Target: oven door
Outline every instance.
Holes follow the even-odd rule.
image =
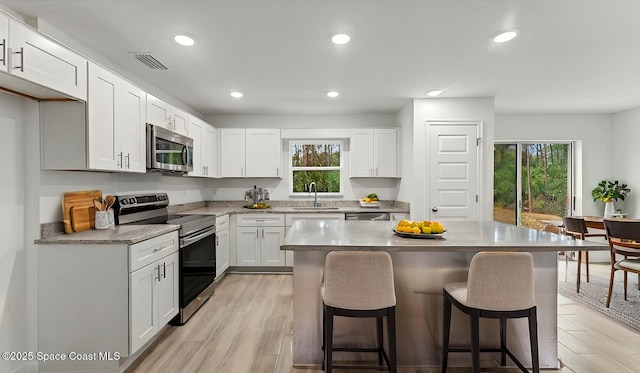
[[[183,324],[199,306],[206,301],[211,294],[202,292],[213,290],[211,286],[215,279],[216,271],[216,259],[215,252],[216,250],[215,227],[210,228],[180,239],[180,296],[181,316]],[[186,315],[182,315],[184,309]]]
[[[188,172],[193,171],[193,140],[189,138],[168,130],[164,128],[148,124],[147,127],[147,168],[151,170],[174,172]]]

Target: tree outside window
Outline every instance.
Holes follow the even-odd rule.
[[[290,156],[291,184],[290,193],[309,193],[309,183],[316,182],[317,192],[327,194],[337,194],[341,192],[342,147],[342,142],[290,142]]]

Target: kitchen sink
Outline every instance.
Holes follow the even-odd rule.
[[[340,208],[338,207],[293,207],[294,210],[315,210],[313,211],[320,210],[337,210]]]

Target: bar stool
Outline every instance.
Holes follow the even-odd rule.
[[[533,372],[539,373],[539,368],[536,309],[534,298],[533,273],[533,259],[531,254],[526,252],[479,252],[473,258],[470,265],[467,282],[463,282],[446,284],[443,289],[444,303],[443,352],[442,372],[446,373],[449,352],[471,352],[473,372],[480,373],[479,352],[501,352],[501,366],[506,366],[507,354],[523,372],[529,372],[506,346],[507,325],[506,321],[510,318],[528,318]],[[451,308],[452,304],[470,317],[471,335],[471,349],[449,348],[449,339],[451,319]],[[500,348],[488,349],[479,349],[479,318],[491,318],[500,320]]]
[[[332,251],[327,254],[325,261],[324,274],[321,290],[323,302],[323,358],[322,367],[327,373],[331,373],[333,368],[366,369],[387,369],[391,372],[397,372],[396,351],[395,307],[396,303],[392,263],[390,255],[385,252],[347,251]],[[333,334],[334,316],[376,318],[377,336],[377,348],[333,347]],[[374,352],[378,354],[378,365],[333,365],[333,351],[362,352]],[[388,355],[384,348],[383,320],[387,316],[388,348]]]

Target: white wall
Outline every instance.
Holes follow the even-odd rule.
[[[413,159],[414,143],[413,139],[414,134],[413,129],[414,102],[412,101],[396,113],[395,121],[401,129],[402,138],[400,151],[401,155],[402,180],[401,180],[398,193],[398,200],[411,203],[413,199],[415,189],[414,188]]]
[[[602,179],[623,179],[612,166],[612,116],[608,114],[547,114],[496,114],[495,141],[576,141],[575,160],[576,168],[575,172],[576,182],[576,215],[602,215],[604,207],[601,202],[592,202],[591,191]]]
[[[207,122],[218,128],[271,128],[290,129],[294,128],[305,129],[358,128],[387,128],[396,127],[394,116],[389,114],[381,114],[379,115],[230,115],[210,116],[206,118]],[[289,200],[289,181],[286,177],[282,179],[271,178],[241,179],[216,179],[208,181],[206,199],[217,200],[243,200],[244,192],[255,185],[268,188],[270,192],[272,200]],[[347,178],[343,186],[343,192],[340,200],[351,200],[362,198],[370,193],[375,193],[383,200],[397,200],[400,179],[389,179]],[[282,163],[284,174],[288,175],[288,140],[283,140]],[[344,139],[344,172],[349,175],[349,143],[348,139]],[[307,199],[312,199],[311,194]]]
[[[628,184],[631,191],[624,202],[624,209],[631,217],[640,218],[640,174],[638,164],[640,161],[640,146],[637,141],[640,137],[640,108],[630,110],[613,114],[613,133],[612,146],[613,150],[610,164],[613,164],[613,173],[614,177]],[[621,202],[616,202],[617,208]]]
[[[24,110],[29,104],[27,100],[0,93],[0,131],[3,135],[3,175],[0,179],[0,187],[3,197],[0,212],[0,351],[29,351],[28,314],[28,267],[27,263],[29,255],[26,240],[28,240],[27,230],[29,194],[26,178],[26,164],[25,157],[28,152],[25,147],[25,130]],[[0,358],[0,372],[10,372],[25,366],[25,362],[9,361]]]
[[[482,159],[481,170],[481,186],[480,195],[481,205],[480,216],[481,220],[493,220],[492,206],[493,202],[493,153],[494,131],[494,98],[454,98],[450,99],[439,98],[435,99],[414,99],[413,122],[413,179],[409,188],[414,192],[411,204],[411,219],[424,219],[430,216],[430,201],[426,188],[428,184],[428,132],[426,128],[426,121],[483,121],[483,130],[481,146],[481,155]],[[404,184],[401,188],[405,190]]]

